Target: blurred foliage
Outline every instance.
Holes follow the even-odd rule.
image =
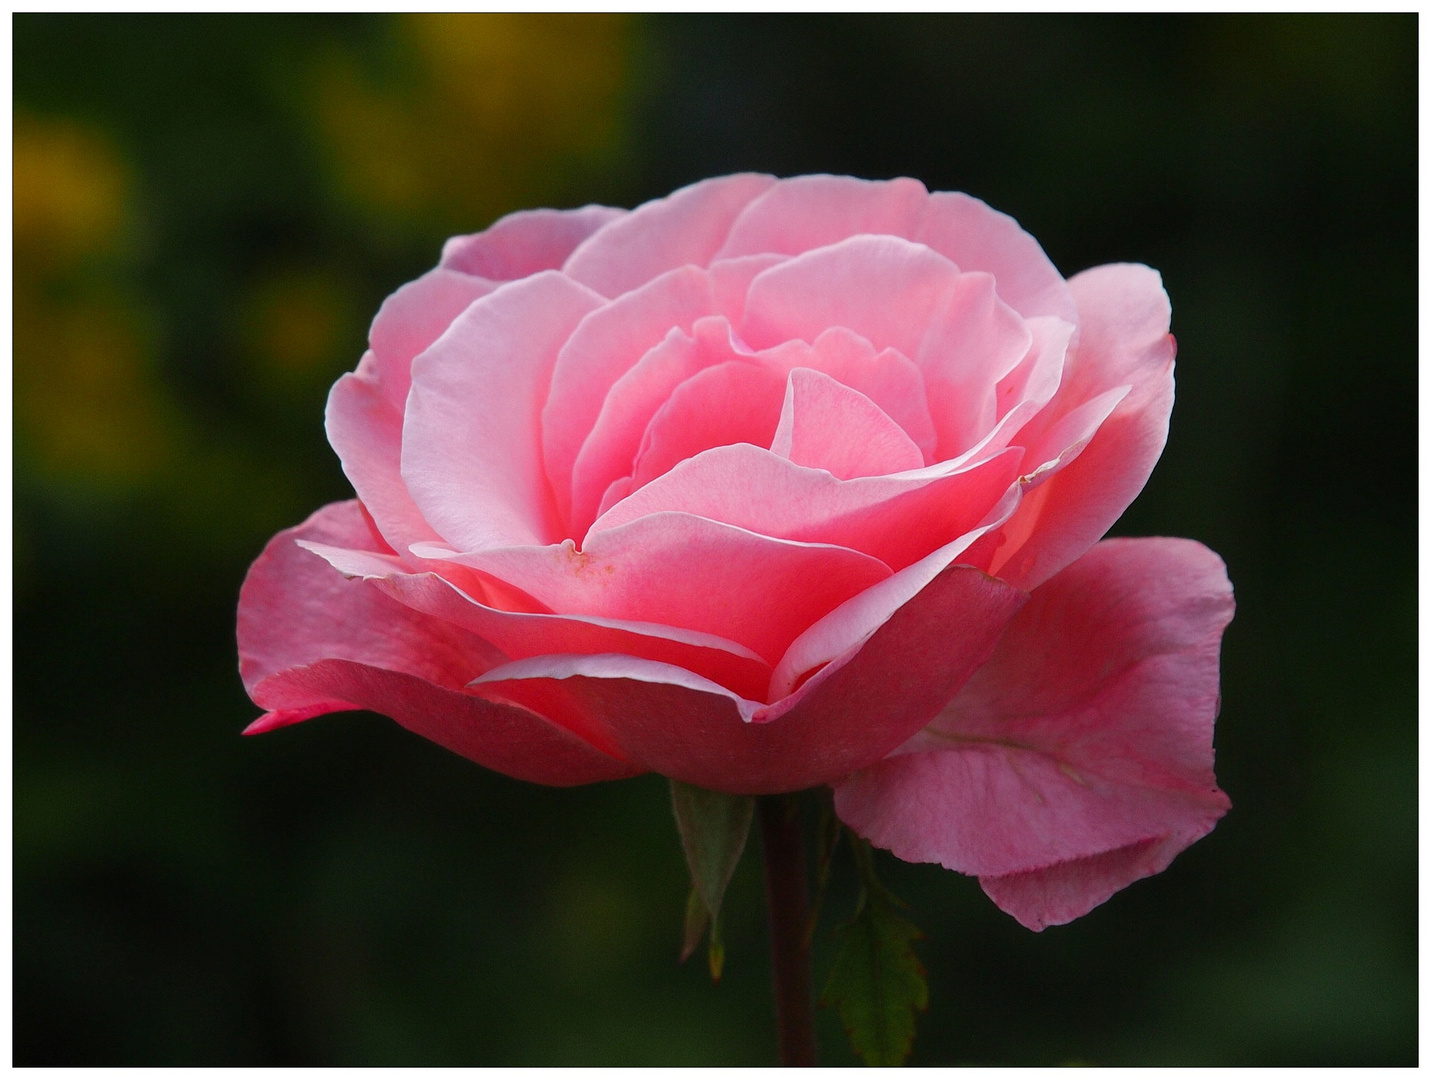
[[[970,879],[881,857],[880,874],[913,905],[931,985],[913,1063],[1410,1064],[1416,1060],[1416,17],[1150,17],[20,16],[14,18],[14,1045],[17,1064],[767,1064],[775,1054],[757,859],[743,861],[722,909],[728,963],[717,988],[700,965],[677,966],[686,876],[665,782],[655,777],[559,792],[494,776],[366,714],[314,721],[258,740],[236,738],[254,712],[235,675],[232,614],[242,573],[270,534],[349,490],[321,432],[325,388],[362,353],[366,323],[386,293],[434,263],[442,239],[527,205],[634,204],[702,176],[742,169],[918,176],[932,188],[967,190],[1021,219],[1065,272],[1124,258],[1159,267],[1173,300],[1180,394],[1165,459],[1116,532],[1196,536],[1227,559],[1240,607],[1226,640],[1218,770],[1235,808],[1208,839],[1080,921],[1033,936],[994,908]],[[837,862],[828,913],[853,911],[857,881]],[[819,1018],[827,1061],[852,1063],[836,1015]],[[816,941],[820,979],[835,946]]]

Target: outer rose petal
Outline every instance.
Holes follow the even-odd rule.
[[[461,689],[475,676],[503,658],[490,645],[465,630],[422,616],[388,597],[368,582],[346,580],[322,559],[298,546],[298,538],[345,546],[371,546],[377,542],[355,501],[328,505],[298,527],[278,533],[252,567],[241,591],[238,622],[240,672],[252,699],[270,712],[248,730],[263,731],[332,711],[367,708],[388,715],[414,732],[488,767],[533,782],[564,785],[635,775],[639,770],[528,709],[484,700]]]
[[[492,596],[495,584],[470,569],[449,563],[433,563],[440,571],[415,573],[394,555],[299,540],[300,546],[322,557],[347,578],[363,577],[409,608],[473,632],[512,660],[555,654],[589,654],[618,653],[682,667],[749,697],[759,697],[769,684],[770,666],[751,650],[729,639],[658,623],[512,609],[515,599],[526,599],[535,609],[543,606],[504,587],[505,596]]]
[[[663,198],[647,202],[589,239],[574,251],[563,268],[567,275],[612,299],[670,270],[688,264],[705,267],[725,241],[733,221],[751,200],[775,183],[774,178],[758,174],[738,174],[696,182]]]
[[[1234,612],[1230,586],[1219,558],[1192,540],[1106,540],[1037,591],[1009,627],[993,656],[932,724],[889,758],[836,786],[836,810],[860,835],[910,861],[932,861],[982,878],[991,897],[1033,930],[1080,916],[1132,880],[1160,870],[1183,848],[1209,831],[1230,805],[1212,776],[1212,728],[1218,705],[1218,654],[1222,632]]]
[[[743,700],[685,671],[623,657],[550,657],[508,665],[484,675],[473,688],[538,708],[553,716],[599,717],[623,752],[651,770],[707,789],[747,794],[791,791],[829,782],[883,756],[921,726],[988,656],[1007,621],[1025,600],[1023,594],[969,567],[953,566],[943,572],[861,643],[823,669],[785,700],[767,707]]]
[[[573,250],[601,227],[626,215],[625,210],[592,204],[575,210],[538,209],[518,212],[504,216],[483,232],[451,238],[444,244],[440,266],[497,281],[515,280],[548,269],[560,269]]]
[[[1158,273],[1142,265],[1116,264],[1085,271],[1070,281],[1081,318],[1080,339],[1068,364],[1056,399],[1039,419],[1048,425],[1101,393],[1124,385],[1132,387],[1076,459],[1038,487],[1005,527],[1005,540],[992,559],[990,572],[1030,590],[1065,567],[1104,535],[1144,486],[1165,445],[1173,399],[1174,340],[1168,332],[1171,310]]]

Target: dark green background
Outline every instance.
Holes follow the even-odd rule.
[[[1163,875],[1135,885],[1077,923],[1031,935],[993,907],[970,878],[882,859],[885,878],[914,905],[932,988],[912,1063],[1414,1064],[1416,1039],[1416,17],[1242,18],[661,18],[633,23],[623,137],[603,166],[566,177],[563,201],[635,204],[695,178],[742,169],[917,176],[932,189],[965,189],[1018,218],[1066,274],[1109,260],[1144,261],[1164,273],[1179,344],[1178,399],[1164,460],[1116,532],[1196,537],[1225,557],[1240,605],[1226,637],[1217,772],[1234,810]],[[348,490],[321,431],[325,382],[355,362],[377,301],[436,260],[441,230],[369,230],[329,192],[288,76],[323,49],[381,58],[393,26],[378,18],[19,16],[14,17],[15,103],[38,117],[74,117],[107,133],[129,161],[143,230],[119,276],[149,314],[161,376],[195,426],[222,438],[237,466],[199,469],[181,495],[77,493],[15,459],[14,1041],[16,1064],[768,1064],[775,1054],[757,859],[746,859],[728,902],[727,979],[713,988],[699,964],[675,966],[685,875],[661,779],[552,791],[491,774],[370,715],[334,716],[250,741],[237,734],[256,713],[237,680],[232,618],[240,579],[269,534]],[[240,291],[264,267],[289,256],[341,266],[360,297],[332,371],[282,397],[253,393],[242,376]],[[821,1015],[825,1061],[851,1061],[834,1018]],[[830,905],[851,903],[843,875]]]

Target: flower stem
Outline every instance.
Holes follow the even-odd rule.
[[[809,918],[809,902],[798,795],[761,796],[758,805],[763,844],[777,1027],[781,1065],[789,1066],[815,1066],[817,1057],[814,1027],[811,963],[807,933]]]

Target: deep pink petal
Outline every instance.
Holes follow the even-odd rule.
[[[990,654],[1001,630],[1023,601],[1023,594],[970,568],[957,566],[946,570],[872,633],[871,638],[778,705],[765,707],[743,700],[686,672],[625,657],[555,657],[515,663],[489,672],[473,688],[559,716],[598,717],[626,754],[649,769],[712,790],[751,794],[798,790],[831,781],[882,756],[923,724]]]
[[[366,551],[301,541],[302,546],[321,556],[346,577],[363,577],[408,607],[474,633],[501,651],[504,661],[551,654],[588,654],[619,653],[688,669],[747,697],[760,698],[769,684],[770,666],[755,653],[734,641],[665,624],[530,610],[514,610],[497,606],[500,598],[491,596],[494,581],[469,568],[442,562],[440,572],[413,572],[396,558]],[[459,586],[454,569],[474,580]]]
[[[999,877],[984,877],[979,880],[987,895],[1002,909],[1028,928],[1037,932],[1051,925],[1060,925],[1080,917],[1134,881],[1162,872],[1180,852],[1206,833],[1196,830],[1190,834],[1174,833],[1139,842],[1091,857],[1071,860],[1039,870]]]
[[[601,307],[583,319],[559,353],[551,379],[548,399],[542,410],[542,437],[543,459],[560,515],[568,519],[572,513],[571,491],[574,463],[599,417],[609,390],[653,348],[658,346],[673,329],[689,335],[696,321],[714,310],[707,276],[695,267],[685,267],[669,272]]]
[[[1118,263],[1083,272],[1070,282],[1081,311],[1080,338],[1056,398],[1041,420],[1049,424],[1100,394],[1122,386],[1132,387],[1075,460],[1048,479],[1007,524],[1005,541],[992,560],[990,571],[1024,588],[1034,588],[1083,553],[1109,529],[1144,486],[1165,444],[1173,398],[1174,339],[1168,332],[1171,309],[1157,273],[1145,267]]]
[[[737,218],[718,257],[724,259],[763,253],[797,254],[834,244],[857,234],[881,234],[910,238],[917,228],[929,196],[922,182],[904,177],[887,181],[869,181],[846,176],[806,175],[782,180],[750,203]]]
[[[767,448],[776,432],[785,395],[785,380],[764,366],[736,359],[700,370],[676,388],[647,425],[632,475],[635,489],[641,487],[683,461],[711,448],[745,444]]]
[[[402,478],[424,518],[451,544],[469,550],[501,544],[548,543],[563,539],[542,461],[540,419],[557,353],[582,318],[602,302],[598,295],[555,272],[545,272],[507,285],[470,307],[438,341],[413,362],[413,387],[407,404],[402,445]]]
[[[538,209],[522,211],[507,215],[482,232],[450,238],[444,245],[440,266],[500,282],[526,277],[544,270],[558,270],[581,243],[602,227],[627,215],[625,210],[592,204],[575,210]]]
[[[251,698],[269,713],[249,731],[258,732],[341,709],[369,709],[386,714],[411,730],[488,767],[534,782],[563,785],[634,775],[639,770],[524,707],[493,703],[463,690],[468,682],[504,659],[490,644],[465,630],[418,614],[387,596],[369,582],[347,580],[320,557],[298,546],[298,539],[344,546],[382,546],[355,501],[328,505],[297,527],[277,534],[251,568],[239,597],[238,636],[241,675]]]
[[[790,374],[778,425],[770,445],[771,451],[803,467],[823,469],[843,480],[861,476],[877,476],[922,468],[924,455],[903,429],[869,398],[822,373],[806,368],[795,368]]]
[[[587,539],[651,513],[674,511],[697,515],[771,537],[841,546],[872,555],[897,571],[977,526],[1017,479],[1023,450],[1014,447],[961,471],[943,471],[941,466],[890,477],[861,477],[843,482],[824,470],[804,468],[762,448],[745,444],[715,448],[688,459],[611,507],[593,526]]]
[[[410,385],[411,361],[446,331],[456,317],[474,302],[497,288],[497,283],[447,269],[437,268],[404,285],[385,299],[369,330],[369,340],[376,362],[375,377],[388,403],[401,415]]]
[[[1106,540],[1037,590],[1006,631],[993,656],[930,725],[889,758],[836,786],[836,807],[842,819],[863,836],[909,861],[929,861],[991,880],[994,899],[1007,892],[1026,926],[1066,921],[1100,903],[1134,877],[1157,871],[1178,851],[1209,831],[1229,806],[1213,778],[1212,730],[1218,706],[1218,656],[1222,632],[1234,612],[1230,586],[1219,558],[1192,540]],[[1054,905],[1042,913],[1030,905],[1042,894]],[[1037,872],[1043,877],[1007,880]]]
[[[792,643],[773,670],[767,700],[781,700],[817,672],[847,655],[952,564],[970,565],[967,553],[987,532],[1001,524],[1018,504],[1021,489],[1014,484],[974,528],[899,571],[891,577],[850,599],[813,624]]]
[[[707,266],[726,239],[732,222],[749,202],[775,182],[773,177],[756,174],[738,174],[701,181],[645,204],[600,231],[575,250],[563,268],[569,276],[612,299],[682,265]]]
[[[960,274],[957,266],[931,249],[890,236],[856,236],[829,247],[798,255],[759,274],[750,285],[740,331],[742,338],[755,348],[768,348],[795,337],[813,343],[828,327],[843,326],[862,336],[878,349],[891,347],[912,358],[935,315],[951,303]]]
[[[980,271],[990,273],[996,281],[1000,298],[1025,317],[1048,315],[1076,324],[1079,312],[1068,286],[1036,240],[1011,217],[964,193],[937,192],[930,194],[922,220],[909,239],[928,246],[946,256],[966,272]]]
[[[420,547],[417,552],[470,566],[520,589],[557,612],[680,627],[738,642],[773,663],[800,632],[838,605],[891,575],[890,570],[875,558],[839,547],[783,541],[687,514],[662,513],[644,516],[622,527],[591,534],[580,552],[572,545],[500,549],[469,553],[442,552]]]

